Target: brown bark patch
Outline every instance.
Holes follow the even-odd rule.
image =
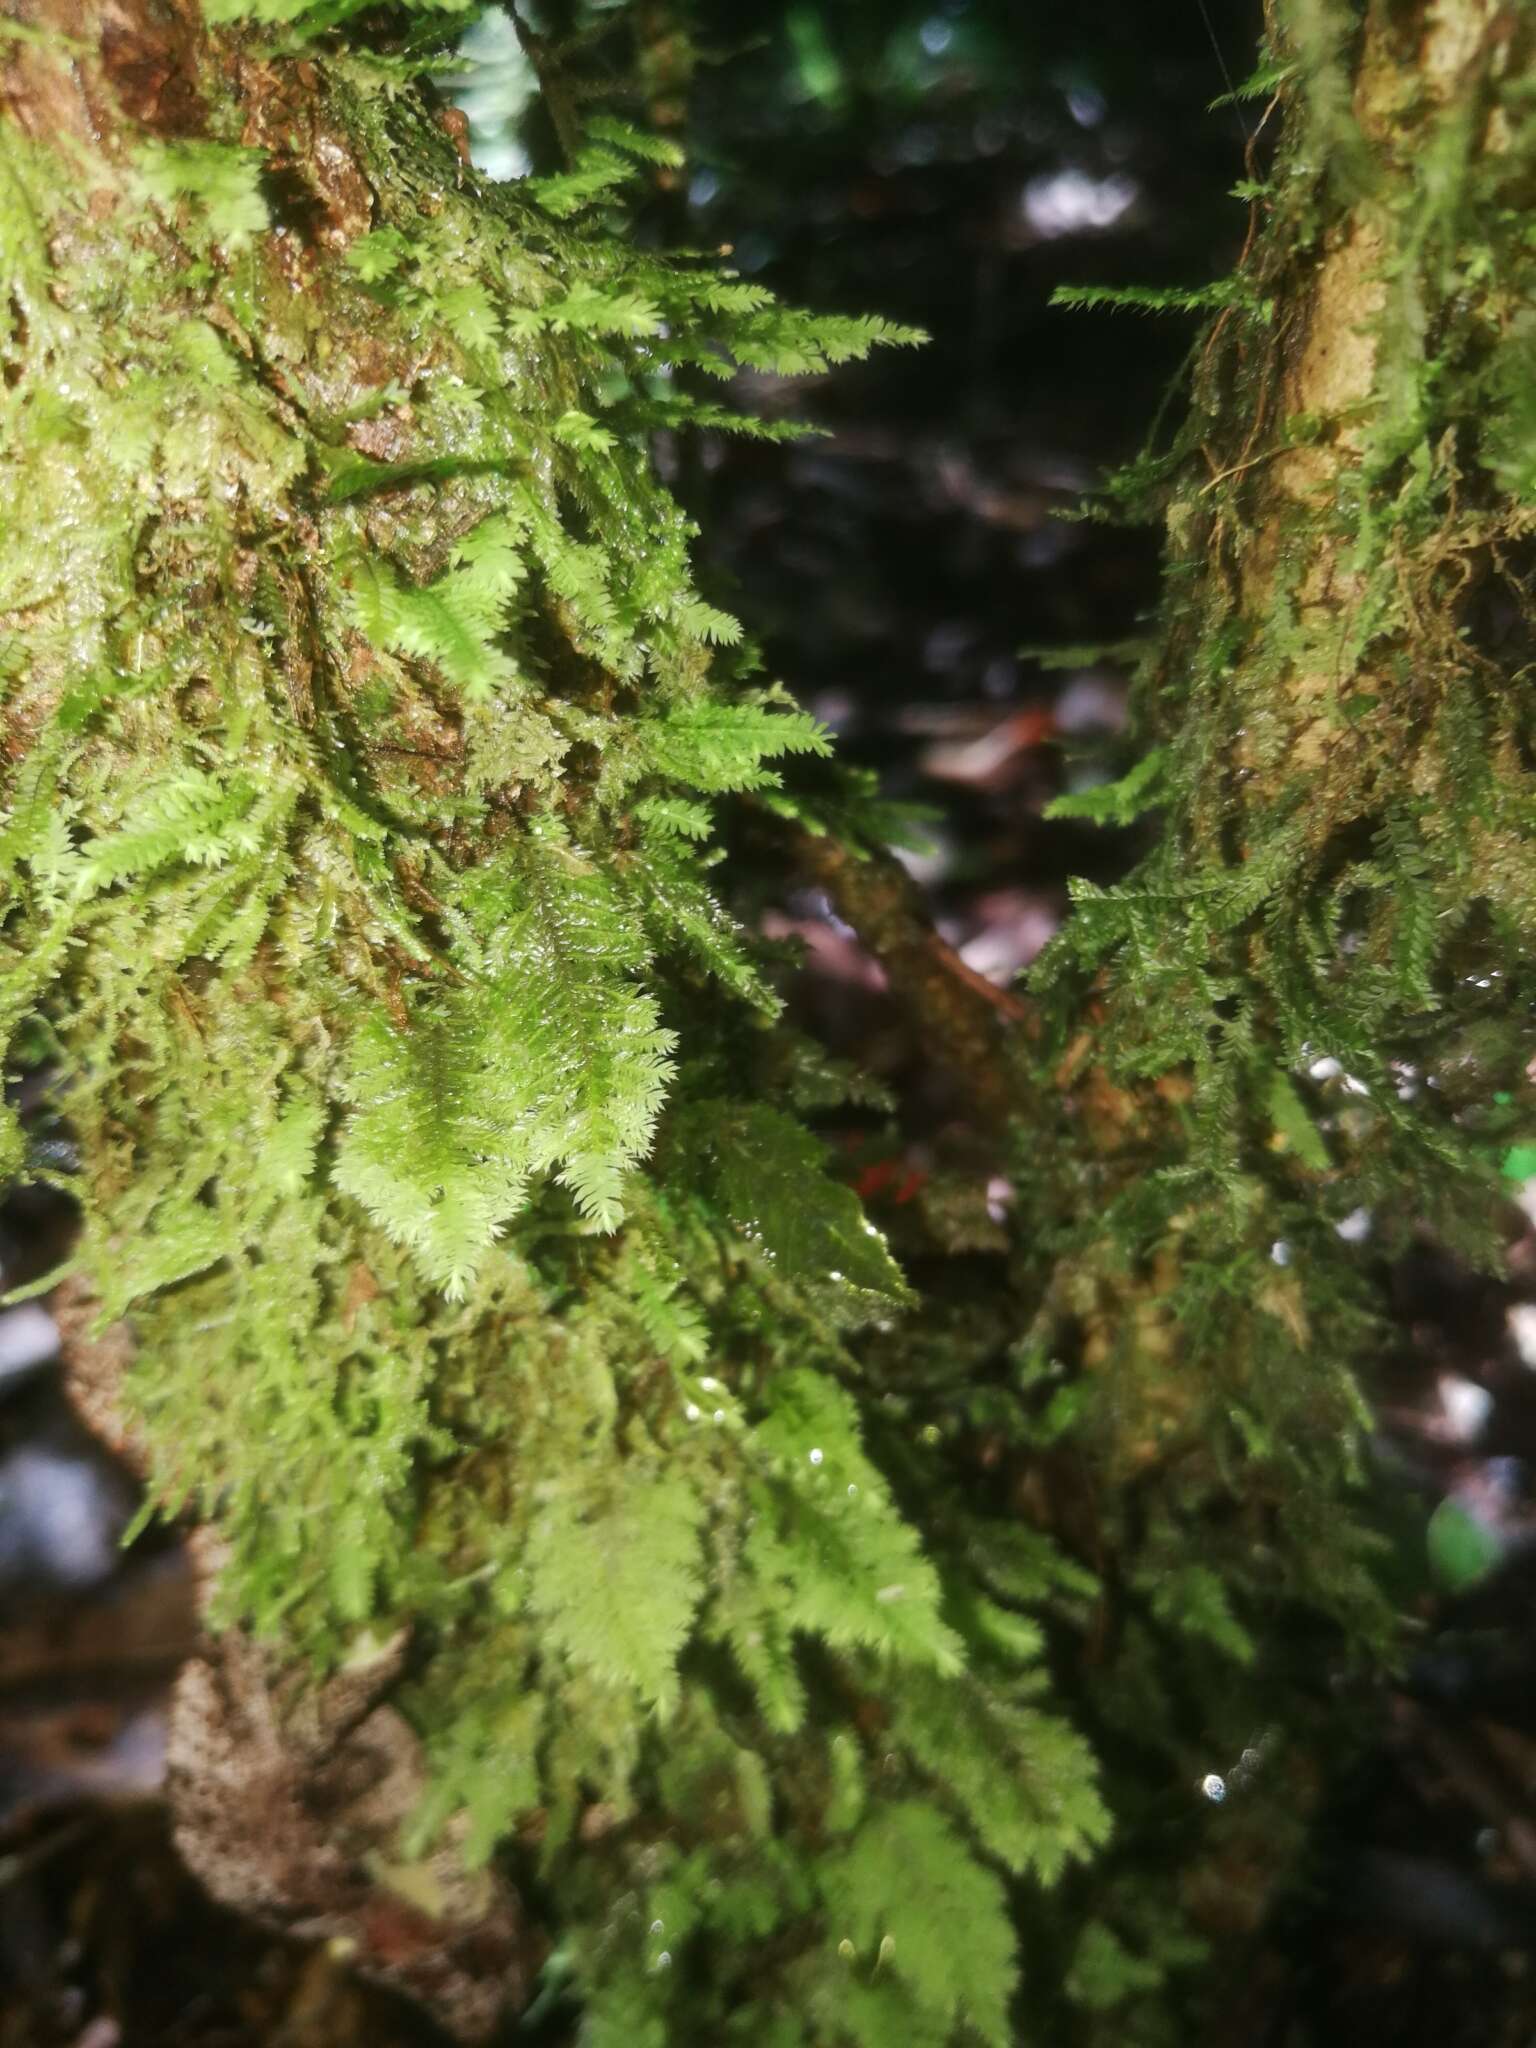
[[[284,223],[321,248],[342,249],[370,229],[374,210],[374,193],[347,138],[327,117],[322,103],[315,100],[313,70],[306,64],[291,65],[248,63],[241,66],[240,89],[245,112],[242,144],[265,152]]]
[[[160,135],[179,136],[198,132],[206,120],[206,110],[196,84],[195,33],[185,16],[173,10],[152,6],[114,6],[106,12],[100,29],[101,68],[123,111],[132,119]]]

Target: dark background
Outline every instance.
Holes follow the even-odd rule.
[[[819,422],[827,436],[787,447],[728,441],[659,445],[657,457],[699,522],[705,580],[763,644],[769,664],[894,794],[933,807],[932,848],[915,862],[942,927],[978,970],[1004,983],[1032,958],[1064,913],[1068,876],[1119,874],[1136,851],[1128,836],[1042,818],[1049,797],[1124,765],[1126,667],[1112,652],[1143,629],[1157,591],[1158,535],[1072,516],[1104,469],[1136,452],[1195,336],[1189,318],[1051,310],[1058,283],[1199,285],[1231,266],[1248,222],[1232,197],[1264,103],[1209,104],[1255,65],[1260,9],[1241,0],[933,0],[696,0],[692,71],[668,46],[669,15],[640,3],[654,83],[632,118],[685,119],[689,169],[644,202],[638,233],[732,252],[741,273],[817,310],[873,311],[925,328],[932,341],[805,385],[754,378],[741,402]],[[1277,1914],[1243,2009],[1218,2017],[1214,2040],[1300,2048],[1362,2038],[1500,2048],[1536,2033],[1536,1721],[1527,1507],[1536,1407],[1519,1343],[1521,1288],[1472,1280],[1430,1245],[1386,1279],[1399,1338],[1380,1384],[1377,1459],[1402,1490],[1412,1543],[1430,1518],[1484,1560],[1457,1592],[1454,1540],[1437,1589],[1418,1595],[1403,1674],[1340,1707],[1340,1747],[1311,1867]],[[163,1759],[163,1695],[189,1622],[176,1549],[157,1537],[118,1557],[132,1489],[72,1423],[53,1380],[48,1322],[32,1307],[0,1316],[0,2048],[273,2042],[293,2048],[430,2039],[401,2009],[353,1990],[335,1970],[203,1905],[170,1854],[154,1795]],[[898,1078],[916,1055],[852,937],[809,892],[775,913],[808,947],[803,1002],[829,1037]],[[479,148],[501,145],[542,169],[551,139],[505,36],[467,94]],[[46,1268],[68,1227],[55,1205],[14,1195],[0,1219],[6,1285]],[[630,28],[588,52],[621,85]],[[1529,1236],[1514,1243],[1515,1280],[1536,1270]],[[1088,646],[1060,666],[1037,652]]]
[[[838,732],[845,755],[878,767],[889,793],[938,806],[937,858],[925,868],[948,932],[987,973],[1015,970],[1036,952],[1064,907],[1064,875],[1115,868],[1125,851],[1101,834],[1039,816],[1065,778],[1109,772],[1123,715],[1124,670],[1102,661],[1049,669],[1028,649],[1121,643],[1136,632],[1157,592],[1157,536],[1069,518],[1103,470],[1135,453],[1194,336],[1188,318],[1058,311],[1048,301],[1056,284],[1204,283],[1232,265],[1247,211],[1229,198],[1256,113],[1206,105],[1255,63],[1259,9],[1223,0],[1208,27],[1196,0],[1176,5],[782,5],[703,7],[701,45],[740,53],[695,73],[687,231],[702,245],[730,244],[743,273],[814,309],[873,310],[928,332],[925,349],[880,354],[823,382],[754,390],[756,404],[813,418],[833,434],[788,450],[739,443],[681,460],[677,485],[701,518],[704,558],[792,688]]]

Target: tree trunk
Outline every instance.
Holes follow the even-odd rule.
[[[1390,1640],[1357,1451],[1383,1257],[1426,1227],[1486,1259],[1497,1249],[1494,1098],[1528,1086],[1530,495],[1529,14],[1485,0],[1276,0],[1280,142],[1243,262],[1198,350],[1188,428],[1128,480],[1169,522],[1163,630],[1138,687],[1149,754],[1121,796],[1164,813],[1156,851],[1121,888],[1082,892],[1031,1008],[976,985],[870,847],[856,787],[778,782],[767,762],[825,741],[754,676],[688,578],[685,526],[645,455],[657,425],[722,423],[687,380],[720,358],[810,366],[901,336],[764,308],[740,282],[627,248],[600,209],[636,139],[609,127],[567,173],[517,193],[483,187],[385,28],[335,37],[312,7],[280,34],[185,0],[21,0],[1,41],[6,491],[30,516],[0,547],[0,664],[6,713],[5,1026],[41,1017],[64,1076],[87,1226],[71,1343],[79,1382],[166,1504],[219,1527],[218,1638],[182,1681],[174,1799],[187,1858],[222,1897],[332,1938],[470,2036],[525,1998],[548,1948],[570,1952],[598,2039],[805,2041],[1120,2040],[1195,2024],[1202,1939],[1236,1966],[1303,1839],[1328,1722],[1318,1668]],[[707,853],[716,803],[774,808],[980,1109],[980,1179],[911,1224],[908,1285],[802,1122],[858,1090],[790,1027]],[[981,1191],[1005,1167],[1016,1199],[1000,1224]]]
[[[1388,1264],[1431,1236],[1485,1267],[1508,1232],[1496,1171],[1501,1136],[1528,1118],[1530,687],[1530,412],[1518,395],[1535,277],[1519,221],[1536,138],[1525,97],[1534,52],[1530,12],[1475,0],[1399,5],[1276,0],[1270,18],[1281,132],[1236,278],[1195,351],[1191,414],[1172,450],[1152,453],[1119,481],[1133,505],[1163,504],[1168,536],[1161,635],[1137,683],[1144,759],[1125,805],[1163,812],[1157,849],[1121,888],[1078,891],[1073,917],[1046,966],[1066,1112],[1054,1150],[1037,1152],[1033,1215],[1042,1238],[1067,1227],[1026,1356],[1048,1386],[1074,1358],[1091,1388],[1052,1468],[1027,1459],[1019,1490],[1057,1526],[1086,1528],[1107,1566],[1106,1668],[1084,1675],[1101,1746],[1164,1752],[1187,1784],[1209,1772],[1220,1813],[1122,1829],[1098,1909],[1118,1933],[1147,1924],[1146,1869],[1176,1862],[1189,1919],[1229,1960],[1205,1985],[1215,2038],[1251,2038],[1250,1936],[1299,1853],[1336,1717],[1313,1693],[1322,1648],[1300,1649],[1298,1613],[1330,1614],[1355,1650],[1391,1640],[1355,1447],[1385,1327]],[[1156,1639],[1168,1627],[1220,1645],[1231,1613],[1253,1633],[1238,1676]]]

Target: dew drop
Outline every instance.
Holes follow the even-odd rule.
[[[1371,1235],[1373,1220],[1372,1213],[1368,1208],[1358,1207],[1335,1226],[1336,1234],[1347,1243],[1355,1244],[1363,1242]]]
[[[649,1930],[650,1935],[654,1937],[660,1936],[664,1931],[664,1922],[658,1918],[651,1923]]]
[[[856,1483],[850,1483],[847,1488],[847,1493],[850,1498],[857,1496],[859,1490]]]
[[[697,1421],[700,1417],[702,1412],[697,1404],[689,1401],[684,1410],[686,1418],[690,1421]]]
[[[1219,1774],[1211,1773],[1202,1778],[1200,1789],[1203,1795],[1212,1803],[1219,1804],[1225,1799],[1227,1788],[1224,1780]]]
[[[822,1464],[824,1455],[820,1448],[812,1448],[808,1455],[810,1463],[814,1466],[818,1466]]]

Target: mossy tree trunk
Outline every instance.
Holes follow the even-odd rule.
[[[1276,6],[1272,22],[1282,135],[1272,172],[1255,197],[1249,248],[1194,356],[1191,414],[1171,450],[1151,451],[1113,486],[1133,506],[1162,503],[1168,536],[1161,630],[1137,681],[1145,757],[1092,807],[1105,817],[1159,814],[1158,846],[1122,888],[1082,888],[1041,984],[1066,1049],[1054,1072],[1069,1114],[1050,1175],[1075,1162],[1096,1192],[1130,1203],[1127,1273],[1142,1283],[1150,1330],[1134,1336],[1117,1304],[1088,1343],[1142,1355],[1146,1370],[1116,1371],[1121,1473],[1155,1461],[1202,1382],[1169,1363],[1207,1325],[1184,1297],[1202,1231],[1227,1248],[1208,1273],[1214,1352],[1227,1358],[1195,1435],[1236,1395],[1274,1393],[1329,1434],[1328,1363],[1348,1400],[1378,1253],[1424,1223],[1482,1260],[1498,1255],[1497,1138],[1522,1112],[1501,1090],[1523,1086],[1529,772],[1529,425],[1522,398],[1532,280],[1518,219],[1533,142],[1522,108],[1532,26],[1520,10],[1448,0],[1424,7]],[[1119,1234],[1099,1213],[1089,1234],[1117,1262]],[[1040,1214],[1071,1210],[1045,1186]]]
[[[1082,1679],[1130,1778],[1162,1745],[1189,1777],[1238,1769],[1240,1791],[1219,1813],[1121,1828],[1128,1925],[1151,1863],[1182,1864],[1181,1892],[1197,1926],[1228,1946],[1211,2011],[1244,2012],[1242,1951],[1303,1841],[1332,1711],[1313,1690],[1323,1650],[1300,1617],[1328,1612],[1357,1647],[1391,1637],[1364,1472],[1353,1474],[1362,1398],[1386,1342],[1390,1265],[1430,1234],[1478,1265],[1497,1265],[1507,1228],[1497,1162],[1530,1115],[1532,636],[1529,351],[1536,278],[1523,220],[1536,151],[1529,96],[1536,19],[1480,0],[1365,6],[1278,0],[1269,13],[1278,140],[1240,266],[1192,357],[1191,411],[1178,437],[1117,480],[1131,507],[1162,506],[1168,531],[1161,627],[1136,686],[1144,755],[1105,815],[1160,814],[1156,849],[1121,888],[1083,891],[1044,972],[1066,1118],[1053,1151],[1035,1155],[1034,1212],[1043,1236],[1064,1225],[1026,1356],[1047,1389],[1075,1358],[1091,1391],[1044,1463],[1026,1457],[1020,1492],[1059,1526],[1091,1530],[1116,1593]],[[1242,1616],[1254,1640],[1225,1644],[1247,1677],[1169,1658],[1168,1627],[1223,1642],[1226,1609]],[[1291,1764],[1269,1761],[1290,1714]]]
[[[1167,511],[1168,596],[1139,697],[1147,753],[1121,794],[1163,818],[1155,852],[1121,889],[1082,893],[1031,1009],[980,987],[924,929],[865,792],[845,782],[781,789],[769,762],[825,740],[754,676],[688,578],[685,524],[645,457],[656,425],[723,423],[686,381],[721,358],[812,367],[899,335],[785,313],[739,282],[627,249],[600,209],[643,139],[615,129],[531,194],[486,190],[374,18],[343,42],[313,8],[24,0],[3,25],[6,486],[25,514],[0,549],[7,762],[5,1018],[59,1060],[88,1224],[74,1348],[81,1380],[165,1500],[219,1525],[224,1638],[182,1683],[175,1792],[186,1853],[224,1897],[351,1944],[469,2033],[567,1943],[601,2038],[860,2043],[1156,2038],[1188,2028],[1202,1938],[1249,1936],[1304,1824],[1316,1662],[1390,1632],[1358,1486],[1359,1373],[1376,1343],[1380,1258],[1428,1225],[1480,1257],[1496,1254],[1498,1120],[1519,1114],[1531,976],[1530,498],[1536,489],[1530,13],[1483,0],[1276,1],[1279,148],[1242,265],[1198,349],[1187,430],[1124,485]],[[800,1122],[861,1090],[789,1027],[708,857],[713,804],[742,796],[778,814],[970,1087],[1017,1194],[1006,1225],[961,1199],[912,1225],[915,1296]],[[1194,1788],[1251,1755],[1220,1813]],[[87,1334],[92,1295],[136,1344]],[[536,1882],[542,1925],[524,1919],[508,1877]],[[1032,1969],[1015,1999],[1014,1929]]]

